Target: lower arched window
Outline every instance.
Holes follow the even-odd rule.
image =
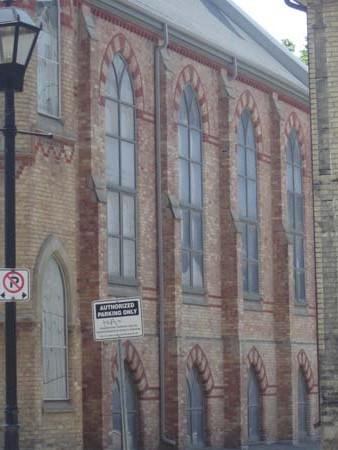
[[[308,389],[306,381],[302,370],[300,370],[298,378],[298,431],[299,439],[303,439],[309,436],[310,413],[310,409]]]
[[[68,379],[67,356],[68,351],[67,326],[67,313],[64,281],[60,266],[53,257],[48,260],[44,270],[42,282],[42,336],[43,358],[43,374],[44,400],[64,400],[68,399]]]
[[[205,443],[205,434],[204,429],[205,417],[204,396],[203,389],[199,374],[196,368],[192,368],[189,372],[187,379],[187,436],[188,445],[194,447],[204,447]]]
[[[249,372],[248,389],[248,438],[249,442],[257,442],[261,440],[262,420],[262,407],[260,387],[255,370],[251,367]]]
[[[127,414],[128,436],[129,450],[139,450],[139,434],[138,419],[137,396],[133,380],[129,368],[125,365],[125,382],[126,400]],[[120,388],[121,384],[118,378],[113,386],[112,403],[112,426],[113,430],[112,437],[113,450],[122,450],[123,446],[122,437],[123,439],[122,415],[122,411],[120,397]]]

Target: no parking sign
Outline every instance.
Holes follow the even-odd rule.
[[[30,296],[30,278],[28,269],[16,269],[0,268],[0,301],[28,301]]]

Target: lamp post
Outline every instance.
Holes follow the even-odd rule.
[[[5,0],[6,7],[0,9],[0,91],[5,93],[5,121],[3,131],[5,143],[4,154],[5,171],[4,175],[5,181],[5,268],[16,269],[16,240],[15,217],[15,138],[16,134],[14,93],[23,91],[24,75],[32,54],[40,29],[36,27],[28,14],[23,10],[11,7],[12,0]],[[17,367],[16,344],[16,304],[12,301],[5,304],[5,357],[6,371],[5,375],[6,393],[4,444],[4,450],[19,450],[19,431],[17,401]]]

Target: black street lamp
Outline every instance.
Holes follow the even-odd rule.
[[[5,95],[5,121],[3,131],[5,143],[4,153],[5,171],[4,175],[5,181],[5,268],[15,269],[16,265],[15,191],[15,139],[16,133],[14,95],[15,91],[21,92],[23,88],[24,75],[32,54],[40,29],[34,25],[33,21],[25,11],[10,6],[12,0],[6,0],[6,8],[0,8],[0,89]],[[5,428],[4,435],[4,450],[19,450],[19,431],[17,401],[17,366],[16,343],[16,305],[14,301],[6,303],[5,309],[5,354],[6,372],[5,376],[6,384]]]

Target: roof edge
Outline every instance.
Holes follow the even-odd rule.
[[[141,8],[129,3],[128,0],[87,0],[89,5],[102,9],[113,14],[117,14],[123,19],[136,21],[139,25],[147,27],[151,31],[157,33],[161,36],[163,32],[163,24],[165,21],[160,17],[145,11]],[[201,54],[215,59],[215,61],[225,66],[229,65],[233,66],[233,61],[236,56],[230,52],[226,52],[222,47],[211,46],[206,42],[197,38],[192,34],[187,33],[185,30],[182,30],[173,23],[167,22],[169,29],[169,35],[172,40]],[[283,79],[274,76],[263,71],[243,60],[237,58],[238,70],[258,80],[263,80],[273,90],[282,90],[282,92],[293,97],[306,106],[309,104],[309,93],[306,82],[303,89],[292,86]]]

